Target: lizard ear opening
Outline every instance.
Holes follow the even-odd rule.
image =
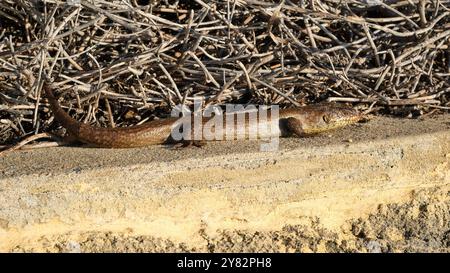
[[[325,123],[329,123],[330,121],[330,116],[328,115],[323,115],[322,118]]]

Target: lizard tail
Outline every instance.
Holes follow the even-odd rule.
[[[76,120],[70,116],[63,110],[53,92],[53,88],[47,83],[45,82],[43,86],[44,92],[45,90],[45,95],[50,103],[50,107],[56,120],[62,125],[66,128],[70,135],[72,135],[76,137],[79,136],[80,128],[80,123]]]

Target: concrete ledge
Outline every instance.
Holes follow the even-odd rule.
[[[419,197],[441,207],[444,221],[439,232],[445,235],[450,215],[445,206],[449,206],[450,178],[450,115],[445,115],[434,119],[414,120],[379,118],[338,131],[329,136],[301,139],[282,139],[278,152],[258,152],[259,143],[255,141],[244,141],[212,143],[201,149],[193,148],[175,150],[165,147],[119,150],[67,147],[17,152],[0,159],[0,251],[373,251],[405,251],[405,247],[389,248],[390,241],[376,241],[377,236],[366,233],[361,241],[361,226],[357,224],[357,219],[391,211],[385,204],[398,204],[397,213],[403,204],[416,204]],[[448,246],[424,247],[425,251],[450,251],[450,234]],[[406,239],[399,228],[396,241]],[[417,208],[412,205],[406,211],[413,214]]]

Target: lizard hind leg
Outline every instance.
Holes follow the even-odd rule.
[[[192,146],[200,148],[206,145],[207,143],[206,141],[202,140],[193,140],[185,142],[185,145],[190,146]]]
[[[181,141],[172,143],[172,147],[176,149],[179,149],[191,147],[195,147],[200,148],[206,145],[206,141],[196,140],[183,140]]]
[[[206,145],[208,143],[204,140],[184,140],[186,139],[178,140],[174,140],[171,135],[165,140],[164,144],[176,149],[181,148],[194,147],[198,147],[200,148]]]
[[[304,133],[302,122],[298,119],[293,117],[289,117],[285,119],[285,128],[289,135],[293,135],[298,137],[302,137],[305,136],[305,131]]]

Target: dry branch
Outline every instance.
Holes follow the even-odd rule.
[[[52,124],[45,98],[40,96],[43,80],[47,77],[52,78],[67,110],[76,118],[100,126],[125,126],[168,115],[172,107],[181,103],[190,105],[195,97],[202,97],[209,104],[242,103],[298,105],[329,101],[347,102],[376,111],[412,106],[424,113],[431,111],[448,111],[450,104],[450,0],[429,1],[425,0],[317,0],[299,1],[215,0],[211,1],[97,0],[68,1],[52,0],[42,1],[0,0],[0,143],[11,143],[33,134],[53,131]],[[373,107],[376,103],[384,107]]]

